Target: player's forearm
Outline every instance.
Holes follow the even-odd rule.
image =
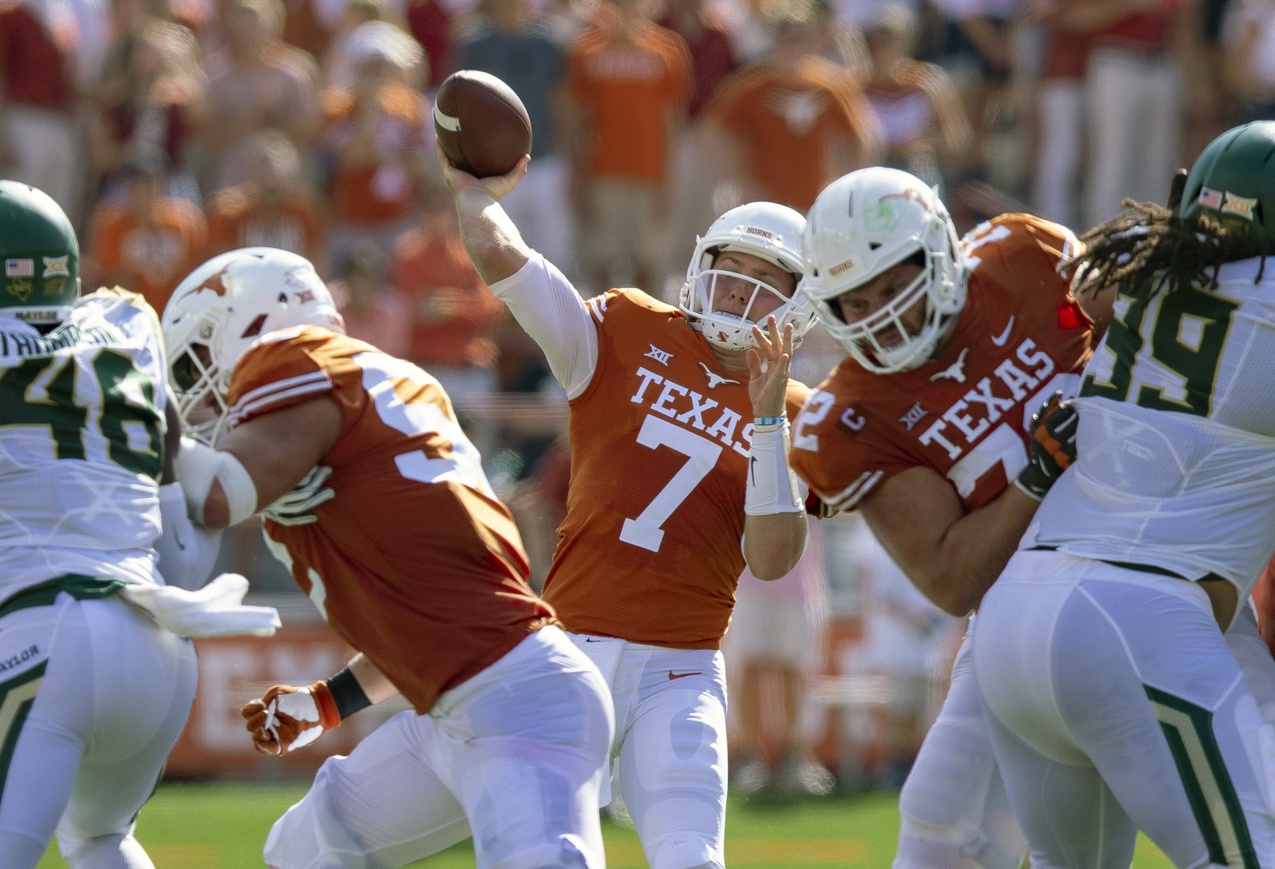
[[[943,534],[917,586],[933,602],[950,615],[963,616],[976,608],[984,595],[1003,570],[1031,521],[1039,503],[1012,484],[995,501],[962,517]]]
[[[759,579],[768,581],[780,579],[795,567],[805,548],[807,532],[807,515],[803,513],[780,513],[746,516],[743,543],[744,556],[751,572]]]
[[[347,667],[354,676],[365,694],[373,706],[400,694],[399,689],[364,655],[360,653],[350,660]]]
[[[516,274],[527,262],[530,252],[513,222],[505,213],[493,195],[481,187],[470,185],[458,191],[455,198],[459,219],[461,237],[472,262],[485,283],[489,285]]]

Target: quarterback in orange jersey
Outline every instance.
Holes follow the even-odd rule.
[[[832,510],[858,509],[891,556],[931,601],[955,616],[969,613],[1002,570],[1064,458],[1041,453],[1031,437],[1033,413],[1057,390],[1072,396],[1079,388],[1079,372],[1092,353],[1095,327],[1110,318],[1112,292],[1094,292],[1078,300],[1071,292],[1064,266],[1079,253],[1077,239],[1064,227],[1024,214],[1004,215],[981,225],[958,241],[946,208],[929,187],[907,172],[875,167],[847,174],[824,189],[812,208],[802,242],[808,276],[802,287],[823,322],[850,354],[813,393],[793,425],[792,466]],[[965,642],[954,665],[951,688],[900,795],[901,827],[895,866],[907,869],[1016,869],[1026,843],[1012,818],[982,721]],[[1071,411],[1064,408],[1042,421],[1064,443]]]
[[[440,384],[420,368],[347,336],[329,293],[307,259],[275,248],[248,248],[217,256],[191,274],[175,292],[162,320],[187,432],[177,459],[192,517],[219,528],[261,512],[267,541],[337,634],[359,652],[344,671],[307,687],[275,686],[243,708],[257,750],[276,756],[309,743],[359,709],[401,693],[413,707],[389,719],[346,757],[326,760],[308,794],[275,824],[265,845],[265,860],[274,868],[403,866],[473,835],[478,867],[604,866],[597,803],[614,722],[602,677],[556,625],[554,611],[529,588],[527,556],[508,510],[496,498]]]
[[[771,203],[751,203],[726,212],[698,239],[678,308],[662,303],[636,289],[614,289],[584,302],[557,268],[526,246],[497,201],[521,180],[527,160],[505,176],[478,180],[454,168],[439,151],[447,183],[455,195],[463,239],[480,274],[544,351],[570,402],[571,481],[566,515],[544,592],[578,646],[598,664],[611,689],[617,724],[614,778],[653,869],[722,868],[726,792],[725,681],[719,643],[729,623],[737,580],[746,562],[761,579],[778,579],[794,566],[805,543],[804,496],[787,464],[787,410],[795,412],[808,390],[787,378],[792,348],[814,317],[792,299],[802,266],[797,245],[804,220],[796,211]]]

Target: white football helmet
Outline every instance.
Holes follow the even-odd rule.
[[[822,323],[860,364],[874,373],[886,374],[914,369],[928,361],[953,316],[962,310],[967,294],[967,271],[962,259],[954,226],[942,202],[930,187],[910,173],[890,168],[872,167],[845,174],[822,191],[811,208],[802,241],[807,273],[801,288]],[[915,258],[922,267],[919,277],[881,308],[853,324],[844,321],[837,298],[863,285],[894,266]],[[922,298],[927,308],[923,327],[913,335],[900,317]],[[897,330],[903,341],[887,347],[878,339],[883,329]]]
[[[251,344],[263,335],[282,328],[309,324],[344,333],[344,323],[328,290],[310,262],[297,254],[274,248],[258,247],[236,250],[216,256],[193,271],[175,290],[162,313],[162,326],[169,359],[170,381],[174,388],[187,433],[213,447],[220,437],[227,410],[226,399],[234,366]]]
[[[775,288],[747,276],[714,268],[717,255],[727,249],[754,255],[780,266],[800,280],[804,269],[798,243],[806,220],[796,210],[770,202],[753,202],[730,209],[715,220],[703,237],[699,237],[680,293],[679,306],[689,321],[718,350],[736,351],[755,346],[751,330],[755,322],[764,322],[765,316],[749,316],[760,299],[768,295],[779,298],[780,304],[773,312],[781,329],[787,322],[794,325],[794,347],[814,323],[814,313],[797,292],[788,297]],[[752,282],[753,288],[742,316],[715,310],[713,301],[716,282],[723,277]]]

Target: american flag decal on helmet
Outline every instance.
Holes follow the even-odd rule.
[[[34,261],[29,258],[24,258],[20,259],[5,259],[5,276],[10,278],[15,277],[34,277]]]
[[[1223,196],[1222,192],[1210,189],[1206,187],[1201,189],[1197,200],[1198,204],[1204,207],[1216,209],[1220,209],[1222,204]]]

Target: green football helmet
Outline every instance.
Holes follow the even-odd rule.
[[[18,318],[38,327],[56,327],[66,319],[80,292],[79,261],[79,245],[69,220],[59,205],[45,193],[28,185],[9,180],[0,180],[0,259],[3,263],[0,284],[0,313]]]
[[[1189,173],[1179,209],[1180,217],[1191,223],[1206,221],[1248,237],[1255,247],[1255,253],[1275,254],[1275,121],[1255,121],[1229,130],[1218,137],[1201,153]]]

